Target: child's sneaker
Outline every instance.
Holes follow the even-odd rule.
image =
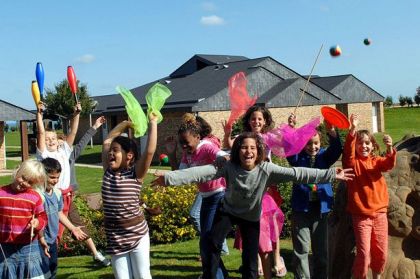
[[[97,252],[97,253],[94,257],[94,261],[97,262],[106,267],[109,266],[110,266],[111,263],[110,260],[109,260],[103,256],[101,252]]]

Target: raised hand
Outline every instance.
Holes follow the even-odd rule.
[[[148,116],[149,122],[157,122],[158,120],[158,115],[154,114],[156,113],[150,112]]]
[[[383,141],[386,147],[387,151],[387,153],[392,153],[393,151],[392,145],[393,143],[391,136],[387,134],[386,133],[383,137]]]
[[[288,125],[293,128],[295,127],[297,122],[296,117],[296,116],[293,112],[289,115],[288,120]]]
[[[350,119],[351,129],[356,129],[358,127],[359,123],[359,115],[357,114],[351,114]]]
[[[82,107],[80,102],[77,102],[75,106],[74,111],[76,113],[80,113],[82,111]]]
[[[392,146],[392,141],[393,143],[391,136],[387,134],[386,133],[383,137],[383,141],[384,143],[387,147]]]
[[[225,121],[221,121],[222,125],[225,135],[229,135],[230,136],[232,132],[232,125],[228,125],[228,124],[227,120],[223,120]]]
[[[37,112],[42,113],[45,109],[46,105],[45,107],[45,102],[44,104],[41,100],[37,105]]]
[[[348,180],[353,180],[354,176],[355,176],[352,168],[344,169],[340,168],[336,168],[336,179],[339,180],[347,181]]]
[[[327,121],[324,118],[324,123],[326,130],[327,133],[331,136],[335,138],[337,135],[337,133],[333,125],[332,125]]]
[[[97,118],[93,126],[93,128],[97,129],[103,125],[105,122],[106,124],[106,120],[105,116],[99,116],[101,117]]]

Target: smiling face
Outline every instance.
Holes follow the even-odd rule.
[[[130,162],[133,158],[133,154],[130,152],[127,153],[121,146],[120,144],[114,141],[111,145],[108,154],[108,163],[110,168],[114,171],[118,171],[119,169],[123,169],[128,167]]]
[[[314,156],[319,152],[321,145],[320,137],[318,133],[310,139],[305,146],[304,149],[307,154],[311,156]]]
[[[357,138],[355,148],[356,153],[358,157],[363,158],[367,158],[374,150],[374,145],[368,135],[364,133],[361,133]]]
[[[48,151],[53,152],[58,150],[59,143],[57,138],[57,134],[55,132],[51,131],[47,131],[45,134],[45,141],[46,147]]]
[[[248,170],[252,170],[256,165],[256,161],[258,157],[258,151],[256,142],[254,138],[245,138],[242,142],[242,143],[239,150],[239,155],[240,163],[242,168]]]
[[[58,183],[59,179],[61,173],[57,171],[53,171],[49,173],[47,173],[47,183],[46,190],[49,191]]]
[[[253,132],[257,133],[261,133],[263,129],[266,125],[266,121],[265,120],[262,112],[260,111],[254,111],[251,115],[249,119],[249,126],[251,127],[252,131]]]
[[[26,178],[26,177],[22,175],[23,176],[16,177],[14,181],[11,185],[13,190],[16,192],[24,192],[28,189],[38,184],[40,184],[40,181],[33,179]]]
[[[200,141],[200,136],[198,135],[194,135],[194,134],[187,131],[188,132],[181,133],[179,136],[179,142],[183,150],[184,150],[188,153],[191,154],[195,152]]]

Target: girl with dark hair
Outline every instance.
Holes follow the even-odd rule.
[[[156,147],[157,139],[157,116],[150,112],[149,119],[148,139],[145,151],[139,158],[136,144],[133,140],[120,135],[125,130],[132,127],[132,123],[124,120],[113,129],[103,143],[102,158],[104,172],[102,189],[105,229],[107,240],[107,253],[111,255],[112,266],[114,275],[117,279],[128,278],[151,278],[150,267],[150,241],[148,228],[143,211],[140,207],[140,193],[143,181],[151,164]]]
[[[277,189],[277,185],[272,184],[263,195],[262,204],[262,212],[260,222],[259,256],[258,267],[258,271],[259,275],[263,275],[265,279],[272,279],[272,266],[276,277],[282,277],[286,275],[287,271],[283,258],[280,255],[280,236],[284,222],[284,215],[280,207],[283,200]],[[261,138],[273,128],[274,124],[270,111],[265,107],[256,105],[251,107],[246,111],[242,121],[243,130],[247,132],[256,132]],[[240,229],[236,231],[235,243],[234,247],[238,249],[242,249],[242,243]],[[231,148],[231,130],[225,126],[225,136],[224,140]],[[265,160],[271,161],[271,151],[265,143]]]
[[[203,236],[210,247],[209,254],[203,261],[203,278],[216,278],[217,269],[219,265],[221,249],[223,241],[234,225],[238,225],[242,233],[243,245],[242,262],[243,266],[242,273],[244,278],[257,278],[258,243],[260,228],[261,204],[263,194],[267,186],[276,183],[287,181],[294,181],[304,183],[316,183],[330,181],[336,179],[345,180],[350,179],[352,175],[346,170],[333,168],[326,170],[303,168],[287,168],[278,166],[270,162],[265,162],[265,148],[262,139],[256,133],[248,132],[238,136],[233,145],[231,153],[231,160],[218,169],[213,165],[209,165],[168,172],[164,174],[157,174],[158,178],[152,183],[156,185],[179,185],[197,182],[203,182],[224,177],[227,184],[225,195],[222,200],[216,213],[211,231]]]
[[[183,117],[183,121],[180,126],[178,132],[178,139],[183,151],[181,161],[179,165],[179,169],[184,169],[196,166],[211,164],[215,161],[217,157],[229,155],[225,152],[220,150],[220,146],[215,145],[213,140],[207,138],[211,133],[211,126],[203,119],[186,112]],[[208,242],[204,242],[204,236],[210,232],[217,207],[224,195],[226,183],[222,177],[211,181],[203,182],[198,184],[198,193],[190,211],[190,215],[197,230],[200,234],[200,254],[202,262],[206,261],[209,253]],[[215,278],[220,279],[227,278],[227,272],[221,260],[219,269]],[[176,151],[176,141],[170,149],[170,158],[176,158],[175,149]],[[225,242],[224,251],[229,251]]]

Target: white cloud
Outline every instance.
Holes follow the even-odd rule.
[[[202,5],[203,10],[208,11],[212,11],[216,10],[216,7],[214,3],[210,2],[203,2]]]
[[[223,25],[225,23],[224,19],[220,17],[215,15],[210,15],[212,16],[202,16],[200,22],[201,24],[210,26],[219,25]]]
[[[86,64],[92,63],[95,59],[95,56],[91,54],[86,54],[81,56],[77,58],[76,57],[76,62]]]

